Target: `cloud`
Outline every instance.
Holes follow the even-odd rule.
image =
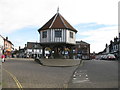
[[[82,40],[87,42],[91,44],[91,52],[96,51],[94,52],[99,52],[103,50],[104,50],[106,42],[107,44],[111,44],[109,43],[111,39],[112,41],[114,38],[114,37],[118,36],[118,27],[116,26],[107,26],[109,27],[104,27],[93,30],[81,31],[79,29],[78,35],[80,36],[76,39],[78,40]]]
[[[16,30],[32,25],[36,26],[40,25],[41,26],[46,20],[47,18],[47,21],[49,17],[46,17],[49,13],[54,12],[52,11],[50,12],[50,8],[48,8],[49,3],[50,4],[52,9],[52,7],[55,5],[52,6],[52,3],[53,5],[55,0],[52,0],[53,3],[49,2],[51,1],[45,0],[11,0],[13,1],[5,0],[1,0],[0,3],[0,9],[1,7],[0,11],[1,15],[0,20],[3,20],[1,21],[0,22],[0,30],[4,33],[10,33]]]
[[[72,25],[77,27],[76,25],[80,24],[78,23],[83,23],[79,29],[79,31],[76,38],[80,40],[81,39],[90,43],[91,45],[91,51],[99,51],[103,50],[105,44],[107,43],[117,35],[117,26],[112,26],[112,27],[109,25],[117,25],[118,23],[118,1],[120,0],[0,0],[0,34],[8,35],[10,37],[17,31],[23,29],[23,28],[32,26],[36,27],[40,27],[46,23],[57,11],[57,9],[58,5],[60,9],[59,11],[64,18]],[[24,42],[29,39],[23,39],[25,41],[21,41],[22,40],[20,37],[19,40],[14,40],[14,38],[12,38],[12,42],[13,40],[15,44],[20,43],[18,44],[23,45],[23,42]],[[26,36],[22,36],[26,38],[27,38]],[[91,23],[91,22],[95,22],[96,23]],[[79,38],[80,35],[80,39]]]
[[[0,0],[0,14],[1,12],[0,19],[0,33],[9,33],[14,32],[14,31],[27,26],[32,25],[41,27],[44,24],[57,12],[57,8],[59,5],[60,11],[60,13],[73,25],[80,23],[96,22],[99,24],[116,24],[118,19],[117,20],[118,14],[118,9],[117,5],[119,0]]]
[[[23,48],[27,42],[36,42],[37,41],[38,43],[39,39],[39,34],[37,30],[38,30],[38,27],[30,26],[23,28],[8,34],[5,35],[8,36],[9,40],[11,40],[14,45],[15,48],[21,46]]]
[[[118,26],[116,25],[112,25],[104,24],[100,24],[93,22],[89,23],[82,23],[75,25],[76,29],[84,31],[88,30],[86,31],[90,30],[94,30],[102,28],[109,27]]]

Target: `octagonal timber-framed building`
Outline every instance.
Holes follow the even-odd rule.
[[[58,11],[46,24],[41,27],[38,31],[40,35],[40,44],[42,47],[42,54],[44,57],[45,53],[45,49],[48,48],[49,48],[50,53],[50,57],[59,58],[63,57],[65,55],[65,51],[67,50],[71,58],[72,52],[72,48],[75,44],[76,46],[76,36],[77,30],[70,25]]]

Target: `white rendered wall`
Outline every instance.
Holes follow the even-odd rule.
[[[4,41],[2,37],[0,35],[0,56],[2,54],[2,50],[4,47]]]
[[[0,35],[0,47],[3,46],[4,46],[4,41],[2,37]]]
[[[66,32],[67,38],[66,42],[68,43],[75,44],[76,43],[75,39],[76,37],[75,36],[75,32],[69,30],[65,30],[68,32]],[[73,34],[73,38],[70,38],[70,32],[74,33]]]
[[[106,53],[109,53],[109,47],[110,46],[106,47]]]
[[[42,38],[42,33],[43,31],[40,32],[40,43],[68,43],[75,44],[75,32],[71,31],[72,30],[60,29],[52,29],[48,30],[43,30],[46,31],[47,31],[47,38]],[[55,37],[55,30],[57,30],[60,31],[58,30],[62,31],[62,37]],[[70,38],[70,32],[73,32],[73,38]]]
[[[43,54],[42,53],[41,49],[27,49],[27,53],[30,54],[28,53],[37,54],[35,53],[39,54]]]
[[[46,31],[47,31],[47,38],[42,38],[42,30],[40,33],[40,42],[43,43],[51,43],[62,42],[63,43],[64,42],[65,44],[66,40],[66,30],[64,29],[52,29],[48,30],[43,30]],[[55,37],[55,30],[57,30],[60,31],[58,30],[62,31],[62,37]]]

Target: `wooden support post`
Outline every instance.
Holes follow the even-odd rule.
[[[44,59],[45,55],[45,47],[43,47],[42,50],[42,56]]]

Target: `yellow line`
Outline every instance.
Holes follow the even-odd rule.
[[[19,81],[17,79],[13,74],[8,71],[4,69],[3,70],[5,71],[11,76],[20,90],[23,90],[23,88]]]

